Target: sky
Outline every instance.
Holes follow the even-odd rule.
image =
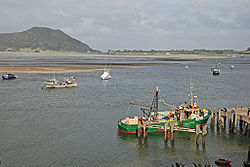
[[[47,27],[54,29],[60,29],[70,36],[79,40],[87,44],[91,47],[105,52],[109,49],[118,50],[129,49],[158,50],[181,49],[225,49],[246,50],[250,45],[250,0],[0,0],[0,33],[7,33],[24,31],[34,26]]]

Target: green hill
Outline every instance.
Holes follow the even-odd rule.
[[[17,51],[28,50],[36,52],[52,50],[55,51],[63,51],[84,52],[90,53],[93,52],[100,52],[100,51],[92,49],[87,45],[73,38],[72,38],[60,30],[54,30],[49,28],[41,27],[34,27],[30,29],[22,32],[0,34],[0,51]]]

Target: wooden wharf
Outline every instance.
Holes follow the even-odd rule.
[[[248,117],[248,111],[250,107],[238,107],[238,105],[235,105],[235,107],[230,109],[224,109],[226,108],[220,109],[218,107],[217,111],[213,106],[211,117],[211,121],[210,126],[214,128],[215,122],[216,119],[217,121],[217,129],[221,127],[224,131],[226,127],[226,125],[228,125],[228,129],[232,130],[235,134],[237,132],[237,128],[243,129],[242,131],[242,135],[245,135],[247,131],[250,124],[250,113]],[[202,145],[205,145],[205,140],[207,133],[207,124],[203,125],[204,126],[198,125],[194,129],[179,127],[181,126],[176,126],[176,122],[174,121],[171,122],[167,121],[164,126],[159,126],[153,125],[156,129],[157,128],[164,129],[164,141],[166,142],[168,141],[169,133],[170,131],[170,140],[173,144],[174,140],[174,132],[177,131],[188,132],[195,133],[196,135],[196,144],[199,145],[199,137],[201,134],[202,138]],[[138,134],[137,132],[138,138],[144,137],[142,138],[146,139],[147,137],[147,128],[151,127],[153,126],[148,124],[148,120],[143,119],[139,117],[138,130]],[[249,131],[250,133],[250,129],[249,127]],[[170,122],[170,127],[169,125]]]
[[[228,128],[234,132],[235,134],[237,131],[238,126],[241,130],[243,127],[242,134],[243,135],[245,135],[247,131],[248,127],[250,123],[250,113],[249,116],[247,115],[250,108],[250,107],[240,107],[237,105],[234,106],[236,107],[229,109],[224,109],[226,108],[220,109],[218,108],[216,111],[215,106],[212,110],[211,121],[211,127],[213,127],[215,123],[215,118],[217,118],[217,125],[218,129],[220,127],[224,130],[227,124],[228,124]]]
[[[139,117],[138,127],[138,131],[137,134],[138,138],[142,138],[142,136],[145,140],[147,137],[147,128],[152,127],[157,128],[164,129],[164,141],[167,142],[168,142],[168,132],[170,132],[170,140],[172,144],[174,141],[174,132],[176,131],[187,132],[196,133],[196,144],[199,145],[199,136],[202,135],[202,144],[204,147],[205,143],[205,138],[207,134],[207,124],[203,125],[204,126],[197,125],[196,128],[192,129],[188,128],[184,128],[179,126],[175,126],[177,122],[175,121],[170,121],[172,122],[166,121],[166,122],[164,126],[149,125],[148,120],[141,117]],[[170,127],[169,125],[170,122]]]

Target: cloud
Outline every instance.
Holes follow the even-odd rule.
[[[159,0],[155,1],[149,0],[125,0],[121,1],[113,0],[45,0],[41,1],[35,0],[1,0],[0,11],[0,33],[22,31],[35,26],[45,26],[56,29],[61,29],[66,33],[86,43],[95,48],[105,51],[108,49],[149,49],[153,48],[158,49],[185,48],[183,49],[202,48],[223,48],[246,49],[250,43],[250,39],[246,38],[250,36],[250,14],[248,10],[250,7],[250,1],[246,0],[188,0],[184,1],[178,0]]]

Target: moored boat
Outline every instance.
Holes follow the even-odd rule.
[[[148,107],[148,109],[141,109],[143,113],[143,116],[139,117],[138,116],[132,117],[127,117],[118,121],[118,127],[121,132],[126,133],[137,133],[138,131],[138,126],[144,125],[143,126],[146,130],[148,133],[153,132],[159,132],[164,131],[164,127],[167,122],[170,125],[171,121],[175,123],[175,127],[179,127],[189,129],[195,128],[197,124],[198,125],[202,125],[201,126],[206,124],[212,112],[205,109],[201,111],[197,102],[197,98],[194,99],[191,95],[191,100],[189,106],[185,103],[179,107],[175,107],[165,103],[162,99],[159,99],[158,95],[159,91],[156,87],[154,98],[152,104],[149,106],[145,106],[143,107]],[[158,109],[158,101],[173,108],[175,110],[171,111],[163,111],[159,112]],[[144,106],[132,102],[130,104],[139,106]],[[191,94],[192,96],[192,92],[191,90]],[[194,104],[193,100],[195,100]]]
[[[76,81],[76,77],[71,77],[69,78],[65,78],[63,84],[65,88],[68,87],[76,87],[77,85],[78,84],[74,81]]]
[[[213,72],[213,75],[219,75],[220,74],[220,70],[217,66],[212,68],[211,67],[211,71]]]
[[[65,78],[63,83],[62,83],[54,78],[51,79],[45,82],[44,81],[44,86],[42,88],[45,86],[45,87],[50,89],[51,88],[63,88],[76,87],[77,85],[76,81],[75,83],[76,78],[74,77],[70,77],[72,78]]]
[[[2,76],[2,79],[5,80],[9,80],[16,79],[16,75],[12,73],[8,73],[8,74]]]
[[[109,71],[111,71],[111,67],[108,68],[107,69],[105,65],[104,70],[103,74],[99,77],[103,80],[108,80],[112,78],[111,76],[111,72]]]

